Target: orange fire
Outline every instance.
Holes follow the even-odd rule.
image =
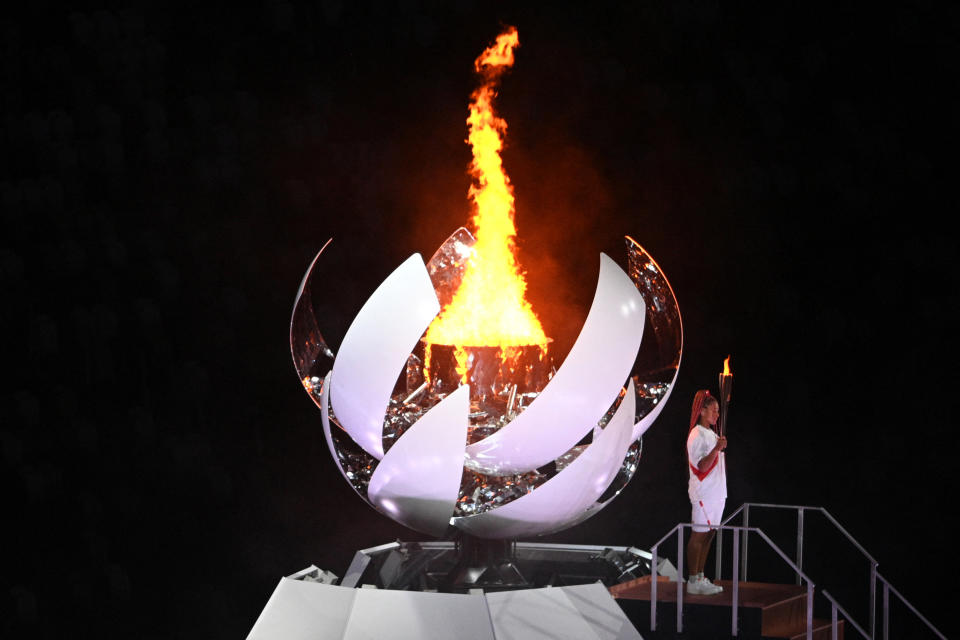
[[[721,375],[727,376],[731,375],[731,373],[729,367],[730,356],[728,355],[724,361],[724,367],[723,374]]]
[[[497,116],[493,105],[500,77],[514,62],[514,50],[519,44],[517,28],[509,27],[475,60],[475,68],[482,78],[482,85],[472,93],[467,121],[473,157],[470,171],[475,180],[468,191],[476,209],[473,218],[476,241],[459,287],[452,300],[428,328],[425,341],[431,344],[494,346],[546,345],[548,340],[538,319],[525,297],[526,284],[515,255],[514,199],[512,186],[503,166],[500,155],[507,126],[506,121]]]

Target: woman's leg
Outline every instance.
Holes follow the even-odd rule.
[[[698,572],[703,572],[712,542],[716,532],[712,530],[703,534],[704,539],[700,546],[700,556],[697,562]]]
[[[711,531],[702,532],[692,531],[687,545],[688,575],[694,576],[703,571],[706,555],[712,535]]]

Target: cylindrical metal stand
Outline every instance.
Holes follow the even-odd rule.
[[[485,539],[463,534],[455,541],[457,558],[454,568],[447,574],[445,589],[458,590],[473,588],[482,588],[486,590],[493,590],[507,588],[523,588],[531,586],[516,566],[516,540]]]

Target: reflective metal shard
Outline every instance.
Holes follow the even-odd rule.
[[[640,438],[662,409],[675,382],[682,351],[682,328],[676,299],[662,270],[639,244],[627,237],[628,272],[602,253],[596,295],[577,342],[557,368],[544,344],[510,347],[427,344],[421,339],[429,324],[457,290],[475,240],[468,231],[459,228],[425,264],[416,254],[397,268],[371,296],[349,328],[336,358],[322,338],[310,290],[323,249],[310,265],[298,291],[291,319],[290,342],[295,368],[306,391],[320,408],[325,438],[341,474],[365,501],[383,514],[417,531],[440,536],[450,524],[480,538],[509,538],[550,533],[578,524],[608,504],[634,476],[641,456]],[[641,340],[653,343],[641,350]]]

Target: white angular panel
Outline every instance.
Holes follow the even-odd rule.
[[[642,636],[630,621],[622,609],[604,585],[600,581],[595,583],[562,587],[563,593],[584,618],[590,622],[593,630],[599,640],[643,640]]]
[[[566,468],[530,493],[514,501],[481,514],[455,519],[454,526],[479,537],[514,538],[556,531],[581,518],[584,511],[591,507],[607,488],[616,475],[631,443],[635,406],[635,391],[632,380],[628,381],[626,395],[611,420],[592,444]]]
[[[410,528],[439,537],[446,530],[457,500],[463,471],[463,463],[470,409],[469,386],[464,384],[432,408],[404,433],[384,456],[372,475],[368,487],[368,497],[372,503],[393,519]]]
[[[631,279],[611,258],[601,253],[600,271],[594,300],[580,334],[561,367],[536,399],[523,412],[493,435],[467,447],[467,468],[494,475],[508,475],[526,472],[544,465],[566,452],[594,427],[616,398],[636,359],[643,333],[646,311],[643,299]]]
[[[496,638],[500,640],[598,640],[589,623],[563,593],[563,588],[540,588],[488,593],[486,597]]]
[[[363,306],[346,333],[334,363],[331,394],[331,404],[339,422],[358,445],[378,459],[383,458],[382,425],[391,394],[399,374],[424,331],[441,309],[421,256],[415,253],[402,264],[380,285]]]
[[[286,578],[282,578],[248,635],[248,640],[275,640],[280,637],[286,640],[341,640],[346,630],[355,598],[360,590],[346,588]]]
[[[529,589],[488,593],[486,597],[497,640],[553,640],[562,639],[581,640],[585,639],[608,640],[642,640],[642,637],[604,586],[599,583],[538,589]]]
[[[373,589],[358,589],[283,578],[249,633],[248,640],[367,640],[378,638],[397,640],[455,637],[459,640],[554,640],[558,639],[643,640],[604,586],[600,583],[561,587],[495,592],[482,595],[468,595]]]
[[[384,589],[359,589],[343,639],[348,640],[413,640],[453,638],[467,640],[495,640],[485,598],[481,595],[469,595],[390,590]]]

